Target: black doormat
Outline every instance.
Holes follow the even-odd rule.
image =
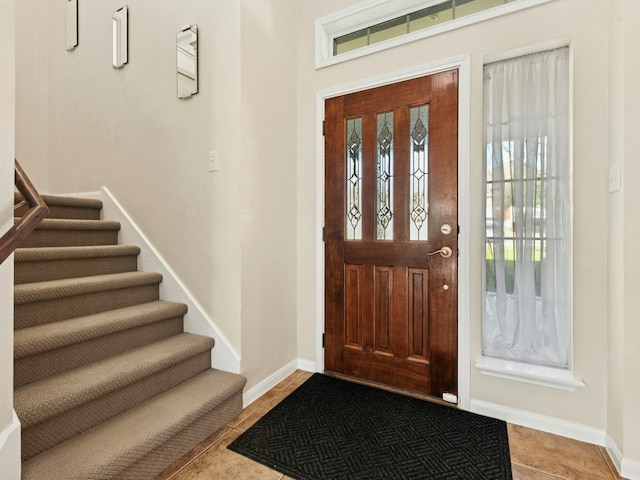
[[[507,430],[505,422],[445,406],[345,381],[319,374],[315,374],[231,444],[228,448],[298,480],[360,480],[383,479],[388,480],[449,479],[499,480],[512,478]]]

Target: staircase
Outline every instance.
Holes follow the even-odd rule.
[[[102,205],[99,200],[44,196],[51,213],[26,239],[15,252],[14,406],[22,426],[22,480],[63,480],[152,479],[172,463],[239,414],[242,409],[242,390],[246,381],[243,377],[211,368],[212,338],[183,332],[183,316],[187,311],[186,305],[159,299],[160,274],[137,271],[138,246],[118,245],[119,223],[100,219]]]

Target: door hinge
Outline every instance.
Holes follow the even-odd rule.
[[[322,135],[325,136],[326,132],[325,128],[326,122],[327,121],[323,120],[322,125]]]
[[[322,230],[322,241],[325,242],[326,240],[326,236],[325,238],[326,232],[326,227],[323,227]]]
[[[322,348],[325,348],[325,335],[323,332],[322,337]]]

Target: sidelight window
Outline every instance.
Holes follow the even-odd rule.
[[[484,73],[485,157],[485,206],[483,348],[484,355],[502,359],[564,369],[570,368],[571,340],[571,191],[569,133],[569,48],[561,48],[485,65]]]

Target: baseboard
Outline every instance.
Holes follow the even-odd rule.
[[[623,458],[621,452],[611,437],[603,430],[564,420],[487,402],[476,400],[471,400],[471,411],[480,414],[503,420],[507,422],[585,442],[600,446],[605,447],[611,459],[621,476],[630,480],[640,480],[640,463],[628,460]]]
[[[631,480],[640,480],[640,462],[636,462],[624,459],[619,448],[611,436],[607,434],[605,439],[606,443],[606,449],[619,474],[625,478]]]
[[[605,447],[605,440],[606,432],[603,430],[564,420],[527,411],[504,406],[497,404],[472,399],[470,409],[472,412],[503,420],[507,422],[581,441]]]
[[[322,371],[317,368],[316,363],[316,362],[308,360],[300,359],[297,360],[298,369],[308,372],[315,372]]]
[[[21,426],[18,418],[14,410],[11,424],[10,424],[2,431],[0,431],[0,468],[3,480],[20,480],[21,476]]]
[[[297,370],[302,370],[312,372],[316,371],[314,362],[298,359],[290,362],[248,390],[243,393],[243,404],[245,408],[255,401],[283,380]]]
[[[630,480],[640,480],[640,462],[636,462],[623,459],[622,462],[621,476]]]
[[[212,350],[212,364],[214,368],[234,373],[240,373],[240,357],[222,333],[187,288],[117,200],[107,188],[103,187],[99,195],[103,203],[103,217],[121,222],[120,243],[138,245],[141,250],[138,260],[140,270],[157,272],[162,274],[163,280],[160,286],[162,298],[184,303],[188,306],[188,311],[184,318],[184,328],[186,332],[209,336],[215,338],[215,346]]]

